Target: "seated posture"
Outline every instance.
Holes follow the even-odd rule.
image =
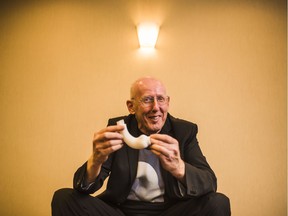
[[[95,133],[93,143],[93,151],[90,157],[76,172],[74,176],[73,189],[61,189],[55,192],[52,201],[52,216],[82,216],[86,215],[117,216],[146,216],[150,215],[165,216],[207,216],[231,216],[229,199],[223,194],[216,192],[217,184],[216,176],[203,155],[197,141],[197,124],[173,117],[168,111],[170,99],[162,82],[152,77],[145,77],[137,80],[131,85],[131,98],[126,102],[130,115],[109,119],[107,127]],[[126,126],[132,138],[136,138],[143,134],[149,137],[149,146],[142,149],[139,143],[136,148],[125,143]],[[96,196],[89,195],[99,190],[109,175],[106,191]],[[116,124],[120,120],[124,120],[125,124]]]

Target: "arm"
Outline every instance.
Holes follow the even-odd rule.
[[[188,127],[189,131],[187,137],[181,146],[182,157],[185,162],[185,176],[186,196],[199,196],[213,191],[215,192],[217,188],[217,180],[215,175],[202,152],[198,143],[197,136],[198,130],[197,125],[192,124]]]
[[[190,123],[181,121],[174,125],[175,131],[174,133],[175,139],[168,135],[158,134],[151,135],[151,140],[152,144],[151,149],[160,159],[162,167],[170,173],[174,178],[171,183],[174,185],[180,185],[180,191],[178,187],[171,193],[180,198],[194,196],[199,196],[212,191],[216,191],[216,178],[214,173],[207,162],[201,151],[196,137],[197,133],[197,125]]]
[[[119,125],[113,125],[101,130],[94,134],[93,145],[93,150],[92,154],[86,163],[81,167],[77,171],[74,176],[74,185],[73,183],[75,189],[81,192],[88,193],[92,193],[99,189],[102,185],[105,179],[109,174],[110,171],[111,159],[110,155],[114,152],[122,148],[123,144],[123,138],[119,131],[123,130],[123,126]],[[92,186],[87,188],[90,184]]]

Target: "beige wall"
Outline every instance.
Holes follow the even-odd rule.
[[[209,162],[218,176],[219,190],[231,198],[233,216],[285,216],[287,207],[286,190],[287,168],[286,119],[286,2],[281,0],[267,1],[212,1],[180,0],[138,1],[132,0],[90,1],[42,1],[35,3],[28,1],[0,5],[0,109],[1,147],[0,160],[1,164],[0,215],[10,216],[14,215],[45,216],[50,215],[50,202],[54,190],[63,187],[72,187],[73,172],[90,156],[92,134],[106,125],[107,118],[128,113],[125,106],[125,101],[129,96],[129,86],[134,79],[144,75],[152,75],[162,79],[167,86],[171,99],[171,114],[198,123],[200,145]],[[159,22],[161,27],[156,51],[148,55],[139,52],[135,24],[146,19]]]

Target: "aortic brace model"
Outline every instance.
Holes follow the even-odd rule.
[[[143,134],[136,138],[132,136],[129,132],[125,123],[123,119],[117,122],[117,125],[123,125],[124,127],[124,129],[120,132],[123,136],[124,142],[129,146],[132,148],[137,149],[142,149],[146,148],[151,144],[150,137]]]

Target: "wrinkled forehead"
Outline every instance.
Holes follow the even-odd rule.
[[[142,98],[140,97],[151,95],[151,96],[162,95],[166,95],[166,90],[162,82],[158,80],[154,79],[142,79],[135,82],[131,89],[131,98]]]

